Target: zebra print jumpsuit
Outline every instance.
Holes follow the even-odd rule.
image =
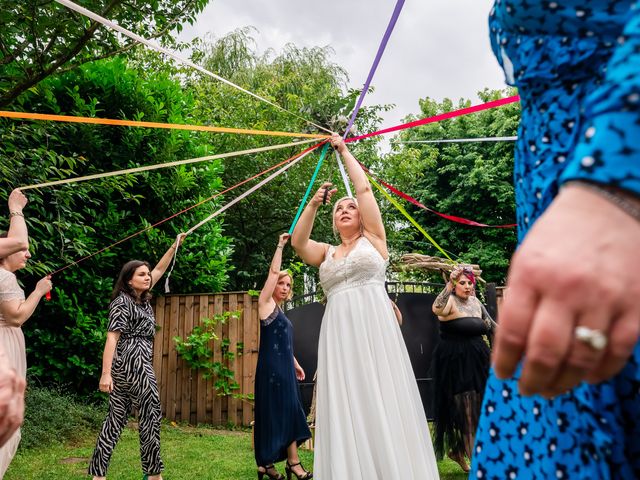
[[[88,473],[95,476],[106,476],[111,455],[126,423],[132,407],[136,408],[139,414],[139,430],[141,457],[143,472],[148,475],[157,475],[164,469],[160,454],[160,430],[161,410],[158,389],[155,375],[152,365],[153,338],[155,334],[155,319],[153,311],[148,301],[141,304],[136,303],[130,295],[121,292],[110,304],[108,331],[121,332],[112,363],[113,388],[109,398],[109,410],[97,440],[97,444],[90,462]]]

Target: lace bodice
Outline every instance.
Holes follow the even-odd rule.
[[[327,297],[337,292],[348,288],[377,283],[384,285],[387,263],[367,238],[363,236],[358,241],[353,250],[345,257],[338,259],[334,259],[335,247],[330,245],[324,260],[319,268],[320,283]]]

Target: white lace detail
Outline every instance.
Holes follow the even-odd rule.
[[[320,282],[326,296],[329,297],[339,291],[370,284],[384,284],[387,263],[367,238],[363,236],[358,241],[353,250],[345,257],[336,260],[334,257],[335,249],[334,245],[328,248],[325,259],[319,267]]]
[[[0,302],[10,301],[15,299],[24,300],[25,298],[24,292],[19,285],[15,274],[0,267]]]

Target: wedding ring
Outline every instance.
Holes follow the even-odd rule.
[[[599,330],[594,329],[584,326],[576,326],[574,333],[576,339],[585,343],[595,350],[600,351],[604,350],[608,344],[608,340],[606,335]]]

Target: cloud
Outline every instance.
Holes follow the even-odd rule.
[[[488,37],[487,18],[492,0],[407,0],[373,81],[376,91],[365,98],[365,104],[388,103],[395,104],[396,108],[384,115],[384,126],[397,125],[406,114],[419,113],[418,100],[427,96],[440,100],[444,98],[469,98],[477,102],[476,92],[486,87],[495,89],[504,87],[503,75],[491,51]],[[394,0],[327,0],[323,2],[312,2],[297,0],[214,0],[199,16],[196,25],[186,27],[180,37],[186,40],[209,33],[219,37],[237,28],[251,25],[259,30],[256,40],[261,52],[271,47],[278,52],[288,42],[301,46],[331,46],[335,51],[334,61],[346,69],[349,75],[351,87],[360,88],[364,83],[395,5]]]

